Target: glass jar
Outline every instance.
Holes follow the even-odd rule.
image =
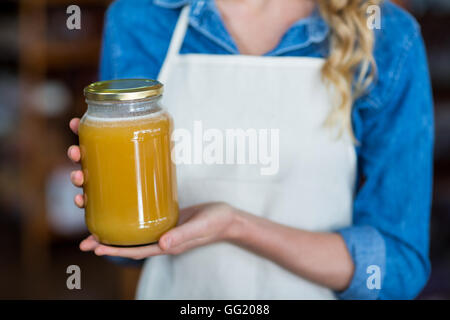
[[[85,218],[88,229],[100,243],[109,245],[124,246],[144,245],[158,241],[161,235],[176,225],[178,218],[178,209],[175,166],[171,160],[171,135],[173,124],[171,117],[160,105],[163,85],[155,80],[139,79],[118,80],[97,82],[85,87],[84,92],[88,108],[81,120],[79,128],[79,136],[82,168],[84,175]]]

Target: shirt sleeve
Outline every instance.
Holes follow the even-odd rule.
[[[168,49],[172,32],[175,26],[179,12],[175,10],[162,9],[149,1],[141,1],[115,0],[108,8],[105,17],[100,64],[99,79],[104,80],[131,78],[147,78],[156,79]]]
[[[356,108],[353,113],[354,128],[360,144],[357,149],[358,157],[358,175],[361,179],[354,201],[352,226],[338,231],[342,236],[353,259],[355,267],[353,278],[349,286],[345,291],[337,293],[337,297],[343,299],[411,299],[416,297],[427,281],[430,271],[430,265],[428,257],[429,235],[429,217],[431,204],[433,136],[433,103],[425,50],[419,27],[396,56],[399,62],[389,73],[389,93],[382,97],[382,105]],[[378,275],[380,283],[375,282]]]

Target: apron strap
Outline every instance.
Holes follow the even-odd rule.
[[[183,42],[188,25],[190,8],[189,4],[183,7],[183,8],[179,17],[173,33],[167,54],[159,73],[158,77],[158,81],[164,84],[167,79],[169,72],[171,66],[178,55]]]

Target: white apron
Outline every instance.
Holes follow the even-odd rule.
[[[233,55],[178,54],[188,23],[189,10],[186,6],[182,11],[173,35],[167,56],[158,79],[165,84],[163,103],[173,117],[175,128],[193,130],[195,121],[200,121],[204,131],[213,128],[225,133],[225,129],[268,129],[279,129],[279,169],[277,174],[261,175],[263,165],[247,164],[206,164],[201,161],[191,165],[183,164],[177,165],[178,194],[180,208],[204,202],[223,201],[248,212],[292,227],[315,231],[327,231],[351,225],[353,193],[356,163],[355,149],[348,135],[339,138],[323,125],[332,107],[332,99],[320,76],[324,59],[300,57],[268,57]],[[333,291],[315,284],[289,272],[270,261],[229,243],[218,243],[192,250],[178,256],[159,256],[146,259],[137,293],[137,299],[334,299]]]

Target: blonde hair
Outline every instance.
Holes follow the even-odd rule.
[[[374,38],[374,33],[367,25],[367,10],[370,5],[379,4],[382,0],[318,0],[321,14],[328,24],[331,32],[330,43],[330,53],[322,69],[322,75],[325,80],[333,85],[337,99],[336,106],[328,117],[326,124],[329,125],[339,123],[342,129],[349,130],[350,134],[356,143],[352,130],[351,115],[352,107],[356,98],[363,94],[374,80],[376,72],[376,64],[373,56]]]

